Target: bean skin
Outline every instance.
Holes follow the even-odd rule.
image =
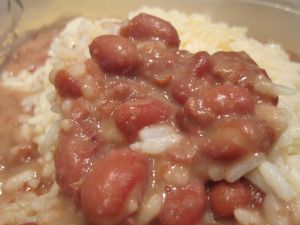
[[[210,65],[209,59],[209,55],[208,53],[204,51],[200,51],[200,52],[195,53],[192,58],[192,62],[195,64],[194,67],[193,72],[195,76],[200,77],[209,69]]]
[[[164,20],[154,16],[143,13],[141,13],[128,22],[128,23],[125,27],[121,28],[120,34],[125,37],[129,37],[135,40],[159,40],[166,43],[170,46],[178,48],[180,41],[176,29],[168,22]]]
[[[213,212],[217,217],[226,218],[232,218],[234,214],[234,210],[239,207],[249,207],[256,204],[255,196],[259,195],[262,196],[262,193],[254,186],[246,180],[239,180],[233,183],[228,183],[224,181],[218,182],[214,184],[210,190],[209,194],[209,198],[210,206]]]
[[[174,84],[174,86],[172,90],[172,96],[176,102],[181,103],[179,104],[184,104],[188,98],[192,93],[192,87],[191,82],[186,81],[182,82],[178,82]]]
[[[209,87],[202,90],[197,94],[190,97],[185,104],[184,109],[185,112],[188,117],[191,118],[200,124],[204,124],[208,123],[215,118],[220,115],[233,114],[238,114],[240,115],[253,113],[254,109],[254,100],[252,96],[247,89],[236,86],[230,84],[227,84],[214,87]]]
[[[220,77],[224,81],[228,81],[237,84],[244,81],[249,81],[246,78],[250,79],[261,76],[267,76],[257,65],[249,56],[246,52],[221,52],[223,51],[212,54],[210,60],[212,65],[211,69],[213,73]]]
[[[213,76],[203,71],[201,72],[197,71],[197,66],[193,65],[192,66],[193,69],[192,72],[188,70],[187,72],[192,74],[192,76],[186,76],[182,79],[174,81],[172,86],[171,91],[172,96],[176,102],[181,104],[183,105],[187,101],[189,97],[199,95],[199,91],[205,87],[208,87],[218,82]],[[195,73],[203,73],[200,75]]]
[[[254,108],[254,100],[250,93],[249,93],[247,89],[236,86],[229,84],[217,86],[208,90],[204,93],[202,93],[202,97],[204,106],[209,107],[213,110],[212,111],[218,115],[231,114],[229,113],[244,114],[253,112]]]
[[[274,130],[265,123],[261,121],[250,119],[234,118],[228,119],[221,119],[215,122],[208,132],[204,142],[202,142],[198,147],[207,155],[214,159],[223,161],[232,160],[239,158],[247,154],[258,152],[267,152],[273,144],[275,139],[275,134]]]
[[[119,224],[127,218],[129,212],[126,211],[125,204],[133,190],[135,194],[134,198],[137,202],[139,204],[141,200],[144,185],[146,184],[148,172],[148,163],[146,158],[142,155],[133,151],[125,149],[120,149],[118,150],[112,151],[96,164],[91,173],[86,178],[82,186],[81,197],[82,206],[84,213],[89,221],[96,225],[112,225]]]
[[[175,99],[179,102],[184,103],[183,107],[176,113],[176,119],[179,126],[183,129],[193,133],[201,129],[206,128],[221,116],[242,115],[240,116],[253,114],[255,102],[252,96],[247,89],[229,84],[214,86],[208,85],[198,86],[198,89],[193,94],[191,89],[192,85],[185,85],[185,83],[178,83],[183,85],[182,86],[178,86],[172,94]]]
[[[111,73],[122,75],[131,75],[139,63],[139,59],[137,49],[134,43],[130,40],[121,36],[115,35],[103,35],[94,39],[92,43],[90,44],[89,49],[91,56],[101,69],[106,72]]]
[[[56,180],[62,191],[66,195],[73,199],[77,202],[78,195],[80,188],[80,182],[81,177],[88,173],[91,167],[91,157],[99,146],[99,144],[92,139],[89,134],[90,131],[83,127],[72,127],[70,131],[61,133],[58,142],[54,158],[56,170]]]
[[[115,116],[115,120],[118,127],[123,133],[129,136],[134,135],[142,128],[149,125],[164,121],[168,119],[170,115],[170,108],[163,102],[159,100],[153,99],[145,100],[129,102],[122,104],[116,111]]]
[[[159,217],[162,225],[193,225],[197,223],[201,218],[203,216],[206,205],[206,195],[203,184],[189,184],[187,186],[173,190],[166,194],[166,198],[162,209]]]
[[[276,106],[278,102],[278,96],[258,93],[253,89],[254,84],[259,81],[270,81],[268,75],[265,70],[259,67],[255,62],[247,53],[243,52],[216,52],[210,57],[211,67],[211,72],[218,77],[224,82],[229,82],[239,86],[246,87],[254,94],[257,95],[258,101],[269,103]]]
[[[58,71],[55,77],[54,86],[55,84],[56,89],[60,96],[65,98],[69,97],[73,98],[77,98],[82,96],[82,91],[78,82],[71,77],[71,76],[68,72],[64,70],[59,70],[61,71]]]

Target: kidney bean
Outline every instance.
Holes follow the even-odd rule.
[[[230,82],[240,86],[246,87],[257,96],[259,101],[261,101],[275,105],[277,105],[278,101],[278,96],[274,95],[269,95],[261,93],[257,93],[253,88],[255,83],[261,81],[269,81],[270,79],[266,71],[258,66],[253,59],[250,58],[249,55],[244,52],[215,52],[210,58],[211,65],[211,69],[212,73],[218,76],[224,82]]]
[[[210,107],[217,115],[235,113],[240,114],[251,113],[254,109],[254,101],[252,96],[247,89],[236,86],[230,84],[220,85],[221,86],[212,87],[204,93],[201,97],[203,99],[203,103],[206,107]]]
[[[199,145],[199,148],[206,154],[214,159],[223,160],[231,160],[239,158],[247,154],[251,153],[260,152],[264,152],[270,149],[274,142],[275,138],[275,133],[265,122],[252,119],[233,118],[231,119],[223,119],[219,120],[212,126],[208,132],[204,142]]]
[[[140,76],[144,77],[148,80],[152,81],[158,85],[167,86],[173,78],[174,71],[174,67],[175,63],[180,59],[179,54],[176,49],[170,48],[161,42],[155,41],[144,41],[142,42],[137,42],[138,51],[140,59],[140,64],[138,68],[137,72]]]
[[[194,77],[195,76],[190,77],[186,76],[184,79],[173,82],[173,87],[172,85],[171,92],[172,96],[177,103],[184,104],[187,100],[187,99],[200,89],[201,89],[205,86],[210,85],[210,81],[208,81],[205,77],[204,80]]]
[[[224,81],[229,81],[236,84],[243,81],[243,80],[248,79],[254,78],[261,75],[266,76],[266,74],[263,75],[262,71],[252,59],[244,52],[224,52],[220,51],[215,53],[211,55],[210,60],[212,65],[211,69],[213,73],[220,77]]]
[[[234,114],[243,114],[252,113],[254,110],[254,106],[255,102],[252,96],[247,89],[236,86],[230,84],[227,84],[214,87],[209,87],[202,90],[196,95],[191,96],[187,101],[184,106],[184,110],[187,116],[193,119],[201,124],[206,124],[219,115]]]
[[[61,133],[58,142],[54,158],[56,170],[56,180],[61,189],[63,193],[77,201],[77,199],[80,187],[80,181],[83,175],[89,171],[91,167],[91,155],[95,152],[97,147],[99,147],[99,143],[93,140],[89,135],[89,131],[83,131],[87,129],[83,127],[77,127],[73,126],[70,131]]]
[[[118,127],[123,133],[129,136],[134,135],[142,128],[146,126],[167,120],[169,117],[171,112],[169,107],[163,102],[159,100],[153,99],[147,100],[142,100],[130,102],[125,103],[118,107],[115,113],[115,120]]]
[[[143,13],[141,13],[129,21],[127,25],[120,29],[120,34],[126,37],[130,37],[136,40],[159,40],[169,45],[169,46],[178,47],[180,42],[176,29],[168,22],[164,20],[154,16]]]
[[[197,223],[203,216],[206,205],[206,194],[203,184],[193,183],[181,188],[177,188],[166,193],[166,197],[161,211],[159,217],[160,221],[162,225],[193,225]]]
[[[120,83],[115,84],[111,87],[110,91],[111,93],[112,99],[114,99],[122,101],[129,97],[133,92],[134,91],[130,85],[129,84],[120,82]]]
[[[143,187],[146,183],[148,174],[148,163],[146,157],[134,151],[123,149],[112,151],[96,164],[91,173],[87,175],[82,187],[81,198],[82,206],[84,213],[89,221],[96,225],[101,225],[105,224],[107,225],[118,224],[126,218],[130,212],[127,212],[125,208],[125,204],[129,197],[134,198],[139,205],[142,197]],[[131,196],[134,190],[135,195]]]
[[[191,81],[190,80],[186,80],[184,81],[180,81],[175,83],[172,89],[172,95],[175,101],[179,103],[184,104],[188,98],[193,92],[193,86]]]
[[[205,73],[200,76],[195,74],[196,69],[193,69],[191,72],[190,69],[185,69],[184,77],[180,79],[173,82],[172,81],[171,94],[175,101],[181,104],[184,104],[190,96],[192,96],[197,93],[202,89],[206,87],[214,86],[218,82],[215,77],[208,73]],[[191,67],[194,68],[193,64]]]
[[[55,77],[54,85],[55,85],[57,91],[60,96],[65,98],[69,97],[73,98],[77,98],[82,96],[82,91],[78,82],[74,79],[72,77],[68,72],[64,70],[59,70],[61,71],[58,71]]]
[[[211,187],[209,191],[209,200],[210,206],[214,214],[218,217],[225,218],[229,218],[233,217],[235,208],[243,207],[248,207],[253,206],[257,204],[256,197],[254,197],[258,195],[262,197],[264,195],[256,187],[246,180],[242,179],[237,181],[233,183],[228,183],[224,181],[218,182]]]
[[[209,55],[208,53],[204,51],[200,51],[200,52],[195,53],[192,58],[192,62],[195,64],[193,69],[194,75],[199,76],[197,77],[201,76],[209,69],[210,65],[209,59]]]
[[[92,43],[90,44],[89,49],[91,56],[101,69],[102,68],[105,72],[114,73],[122,75],[131,75],[136,67],[139,63],[139,59],[137,49],[134,43],[130,40],[121,36],[115,35],[103,35],[94,39]]]

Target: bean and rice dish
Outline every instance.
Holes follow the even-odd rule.
[[[95,20],[79,17],[67,22],[63,27],[52,27],[42,30],[23,43],[8,57],[0,78],[0,124],[0,225],[195,225],[298,225],[300,221],[300,63],[290,60],[289,56],[277,43],[261,43],[247,36],[246,28],[212,22],[207,15],[183,13],[175,10],[165,11],[161,9],[145,7],[129,14],[127,21],[111,18]]]

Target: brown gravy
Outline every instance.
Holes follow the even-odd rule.
[[[60,29],[58,28],[48,28],[41,31],[35,32],[34,33],[28,36],[30,37],[25,37],[24,42],[20,44],[14,52],[10,55],[6,61],[4,66],[4,70],[8,71],[9,73],[14,75],[18,74],[21,70],[25,69],[30,72],[34,72],[36,70],[44,64],[48,56],[48,50],[54,38],[58,33]]]
[[[0,152],[1,156],[0,160],[1,164],[6,164],[3,160],[4,156],[5,156],[7,151],[17,143],[14,137],[20,128],[20,124],[18,120],[19,116],[22,112],[21,100],[24,95],[18,91],[9,89],[2,86],[0,86],[0,96],[1,94],[0,103],[0,125],[1,123],[0,130]]]
[[[11,148],[19,144],[25,144],[29,150],[35,151],[35,147],[30,143],[23,143],[17,138],[21,125],[17,118],[23,112],[21,103],[26,93],[23,93],[0,86],[0,93],[1,94],[0,103],[0,171],[5,168],[4,173],[10,174],[9,173],[8,169],[18,165],[17,163],[12,164],[10,153]],[[50,30],[38,33],[18,48],[11,56],[8,60],[5,69],[9,71],[12,74],[16,74],[23,69],[26,69],[32,72],[41,66],[42,66],[46,59],[48,49],[53,39],[58,32],[58,30]],[[69,199],[66,199],[62,196],[60,196],[59,204],[57,204],[57,208],[66,215],[68,222],[70,222],[69,219],[75,224],[79,221],[73,221],[79,218],[74,216],[75,212],[67,210],[74,209],[68,206]],[[292,61],[300,62],[300,56],[290,52],[289,54]],[[23,168],[29,165],[23,165],[17,169],[25,169]]]
[[[27,94],[18,91],[0,86],[0,125],[0,166],[5,167],[11,167],[25,162],[29,162],[31,158],[35,158],[37,155],[36,150],[36,146],[29,141],[21,137],[20,132],[21,125],[18,118],[20,114],[24,113],[22,107],[22,101]],[[6,59],[3,70],[9,72],[10,75],[17,75],[22,70],[26,70],[32,73],[44,64],[48,56],[48,52],[50,45],[55,37],[62,28],[62,24],[58,23],[50,27],[43,28],[37,31],[32,31],[27,34],[16,43],[11,54]],[[11,153],[11,149],[16,147],[19,148],[17,156]]]

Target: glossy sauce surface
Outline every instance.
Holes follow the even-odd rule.
[[[57,181],[63,193],[71,198],[83,211],[88,222],[92,224],[139,224],[145,212],[144,207],[151,198],[160,202],[159,210],[155,212],[145,224],[180,225],[190,225],[213,222],[202,217],[206,213],[212,212],[213,221],[218,224],[235,223],[232,212],[238,207],[259,209],[264,196],[262,192],[249,182],[242,179],[230,184],[224,181],[213,182],[208,168],[223,166],[227,167],[238,161],[256,154],[267,154],[284,129],[275,120],[271,122],[257,113],[257,109],[265,106],[276,110],[278,96],[272,93],[267,93],[257,88],[260,82],[272,84],[267,73],[261,68],[244,52],[218,52],[211,55],[201,51],[194,54],[178,48],[179,44],[178,34],[171,24],[161,19],[145,14],[139,14],[121,28],[119,35],[105,35],[95,38],[89,46],[91,58],[81,64],[86,71],[79,76],[71,73],[72,69],[67,67],[62,69],[56,73],[53,82],[62,101],[62,114],[64,121],[55,156],[56,174]],[[154,153],[151,147],[134,147],[152,135],[146,132],[150,129],[166,129],[175,133],[176,142]],[[217,203],[222,199],[222,205]]]

